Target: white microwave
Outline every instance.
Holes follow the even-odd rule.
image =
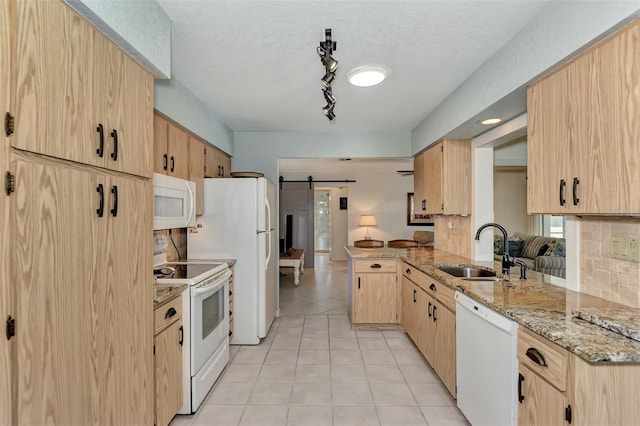
[[[153,229],[156,230],[192,227],[196,227],[195,198],[195,182],[190,181],[156,173],[154,173],[153,178],[154,204],[154,218]]]

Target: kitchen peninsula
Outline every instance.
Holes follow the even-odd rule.
[[[634,334],[633,325],[640,314],[639,310],[627,307],[548,283],[549,276],[529,271],[527,280],[518,279],[517,269],[507,280],[498,272],[496,281],[469,281],[449,275],[436,267],[443,265],[465,265],[487,270],[500,270],[500,265],[475,261],[432,248],[389,249],[365,249],[346,247],[349,258],[349,282],[348,287],[351,319],[354,324],[356,308],[363,312],[368,309],[357,304],[373,299],[360,297],[359,292],[367,290],[363,284],[363,265],[368,265],[367,275],[389,274],[396,276],[392,279],[369,280],[390,287],[379,293],[393,297],[396,315],[394,322],[402,325],[440,377],[451,393],[455,396],[455,305],[450,302],[450,294],[459,291],[518,323],[518,353],[521,375],[528,367],[520,356],[520,346],[533,342],[539,347],[549,348],[558,359],[555,377],[544,384],[554,391],[562,408],[561,418],[573,418],[573,424],[634,424],[640,421],[640,409],[635,401],[640,381],[640,342],[580,318],[586,318],[602,324],[604,318],[620,331]],[[413,313],[409,310],[423,294],[431,303],[429,307],[442,305],[443,309],[438,309],[439,320],[447,310],[454,316],[453,328],[449,327],[446,334],[431,342],[423,342],[429,330],[415,324],[416,318],[427,317]],[[541,421],[540,413],[549,407],[549,392],[543,393],[532,391],[530,396],[520,406],[520,424],[528,424],[533,420]],[[452,348],[440,355],[441,359],[428,353],[444,345]],[[543,369],[526,382],[527,387],[540,376],[546,379]],[[379,295],[378,300],[389,303]],[[419,310],[426,306],[417,304]]]

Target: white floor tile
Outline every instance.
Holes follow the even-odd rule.
[[[379,425],[378,415],[374,407],[370,406],[333,406],[333,422],[334,426],[372,426]]]
[[[271,349],[268,353],[265,360],[265,364],[293,364],[297,363],[298,350],[292,349]]]
[[[291,399],[291,404],[314,405],[327,405],[331,404],[331,385],[329,382],[323,383],[299,383],[294,383]]]
[[[289,404],[291,397],[292,383],[284,382],[257,382],[249,399],[249,404],[268,404],[272,405]]]
[[[328,364],[322,365],[312,365],[298,364],[296,370],[294,378],[294,382],[308,382],[312,383],[325,382],[331,382],[330,366]]]
[[[456,407],[450,406],[421,406],[420,408],[426,420],[429,425],[446,426],[468,426],[469,423],[460,411]]]
[[[300,346],[301,338],[297,337],[286,337],[276,336],[273,340],[271,344],[271,349],[298,349]]]
[[[359,351],[347,350],[331,350],[330,352],[331,364],[344,364],[348,365],[357,364],[363,364],[361,353]]]
[[[307,338],[303,337],[301,340],[300,349],[329,349],[329,339]]]
[[[381,337],[376,337],[370,338],[366,337],[360,338],[356,338],[361,351],[362,350],[390,350],[385,339]]]
[[[329,350],[323,350],[318,349],[314,350],[300,350],[298,358],[298,364],[329,364],[330,362]]]
[[[417,405],[412,393],[407,384],[403,383],[370,383],[371,389],[373,395],[375,404],[378,406],[384,405],[395,406],[410,405],[414,406]]]
[[[368,379],[363,365],[359,364],[348,365],[332,364],[331,367],[331,381],[334,383],[367,383]]]
[[[411,426],[428,426],[419,408],[417,407],[395,406],[387,406],[385,407],[377,407],[378,414],[381,426],[396,426],[400,425]],[[438,423],[434,423],[433,426],[439,425]]]
[[[396,361],[391,352],[387,349],[383,350],[361,350],[362,357],[366,366],[368,364],[391,365],[396,365]]]
[[[366,372],[369,383],[405,383],[405,379],[399,367],[395,365],[366,365]]]
[[[240,422],[240,420],[245,408],[243,405],[204,405],[199,409],[192,426],[237,426]]]
[[[288,426],[332,426],[332,413],[331,406],[291,406],[288,417]]]
[[[258,381],[285,382],[291,382],[294,380],[294,376],[296,368],[296,364],[266,364],[262,366],[262,369],[258,377]]]
[[[439,382],[435,383],[410,383],[409,386],[419,406],[455,406],[455,401],[449,394],[444,386]]]
[[[333,337],[331,336],[329,340],[330,345],[331,349],[352,350],[359,350],[358,344],[358,340],[354,337]]]
[[[234,358],[232,362],[234,364],[262,364],[264,361],[268,351],[267,349],[251,349],[243,347],[239,351]]]
[[[420,365],[400,365],[399,367],[407,383],[436,383],[440,381],[436,374],[431,367],[427,364]]]
[[[245,409],[239,426],[281,426],[286,425],[289,406],[280,405],[276,406],[248,405]]]
[[[254,386],[253,382],[248,383],[246,382],[229,382],[219,381],[214,387],[207,400],[205,400],[205,404],[220,404],[224,405],[229,404],[246,404],[252,391]]]
[[[332,395],[332,405],[373,405],[373,400],[370,389],[368,384],[364,383],[331,383]]]
[[[261,370],[262,366],[257,364],[229,364],[223,375],[220,379],[220,382],[252,382],[256,381]]]

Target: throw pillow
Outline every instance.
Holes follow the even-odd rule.
[[[515,237],[508,237],[509,247],[509,255],[512,257],[518,257],[521,255],[522,247],[524,246],[524,242],[521,238]],[[494,238],[494,254],[499,255],[503,255],[503,237],[496,235]]]
[[[565,257],[565,242],[562,241],[561,243],[560,241],[556,243],[554,247],[553,256],[560,256]]]
[[[553,256],[554,254],[556,243],[554,242],[550,242],[552,243],[547,243],[548,247],[548,248],[544,254],[542,255],[545,256]]]
[[[545,243],[545,244],[542,245],[538,251],[537,256],[544,256],[547,251],[549,247],[549,245]]]

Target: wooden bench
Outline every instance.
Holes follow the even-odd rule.
[[[286,253],[280,255],[280,267],[290,267],[294,268],[294,282],[297,287],[299,284],[299,278],[300,274],[304,272],[304,249],[297,249],[291,250],[291,249]]]

